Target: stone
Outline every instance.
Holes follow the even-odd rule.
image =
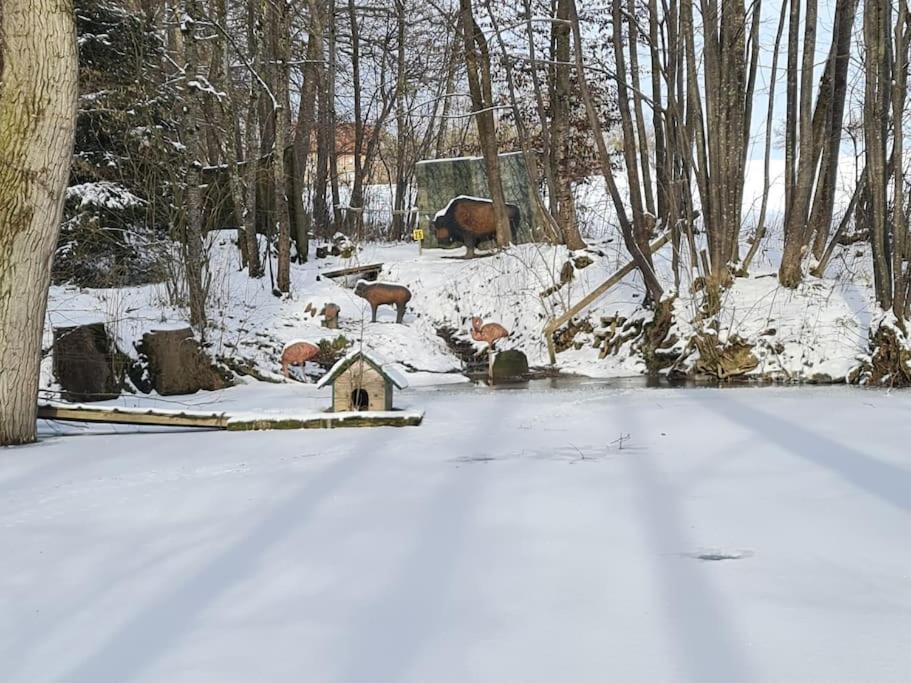
[[[494,360],[492,371],[492,379],[495,381],[510,381],[523,380],[527,379],[529,368],[527,358],[523,352],[514,349],[498,352]]]
[[[53,331],[53,373],[62,390],[62,399],[73,402],[87,402],[108,400],[120,396],[124,369],[120,359],[121,355],[109,337],[104,324],[99,322],[75,326],[55,327]]]
[[[175,395],[195,393],[200,390],[216,390],[231,386],[231,381],[227,373],[215,366],[196,340],[190,327],[154,330],[144,334],[138,348],[147,363],[152,388],[161,395]]]

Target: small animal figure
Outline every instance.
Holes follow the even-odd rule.
[[[461,242],[466,246],[466,258],[473,258],[475,246],[480,242],[496,238],[496,225],[492,200],[460,196],[452,200],[444,210],[436,214],[431,223],[431,227],[438,242],[442,245],[448,245],[454,241]],[[507,204],[506,208],[509,221],[512,240],[515,241],[520,221],[520,210],[515,204]]]
[[[326,303],[320,312],[323,317],[322,325],[327,328],[332,329],[338,329],[338,320],[340,313],[340,307],[334,303]]]
[[[307,341],[298,340],[286,344],[282,352],[281,359],[282,373],[286,378],[289,377],[289,367],[292,365],[302,365],[307,361],[313,359],[319,352],[319,347]]]
[[[505,338],[511,333],[498,323],[492,322],[483,325],[481,317],[472,317],[471,322],[472,326],[471,333],[471,337],[476,341],[483,341],[488,343],[488,349],[493,350],[497,340]]]
[[[406,306],[412,297],[412,292],[406,287],[401,285],[360,280],[355,286],[354,293],[370,303],[372,311],[372,322],[376,322],[377,308],[381,305],[392,305],[396,307],[397,311],[396,323],[402,324]]]

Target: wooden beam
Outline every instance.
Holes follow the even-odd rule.
[[[388,426],[397,427],[418,426],[422,423],[424,412],[403,412],[393,415],[385,413],[378,415],[365,412],[363,413],[343,413],[339,414],[327,413],[318,416],[298,418],[292,417],[268,417],[245,419],[233,419],[228,421],[227,427],[228,431],[248,431],[298,429],[321,429]]]
[[[631,260],[600,285],[558,317],[552,319],[543,327],[551,365],[556,364],[556,354],[554,345],[553,336],[556,330],[584,309],[588,307],[615,285],[621,281],[636,268],[635,261]],[[670,240],[672,231],[668,231],[652,243],[649,248],[650,253],[653,254]]]
[[[106,423],[174,427],[189,427],[213,429],[227,429],[228,417],[223,414],[146,410],[120,409],[115,407],[101,406],[96,407],[80,405],[67,406],[43,404],[38,406],[38,419],[99,423]]]
[[[318,274],[321,277],[334,278],[348,275],[363,274],[374,272],[379,273],[383,266],[382,262],[377,264],[372,264],[328,271],[324,271]]]
[[[130,409],[102,406],[39,404],[38,409],[39,419],[93,423],[105,423],[171,427],[187,427],[236,431],[337,428],[343,427],[420,426],[424,416],[424,412],[406,411],[393,411],[377,413],[327,413],[296,416],[272,416],[268,415],[234,418],[222,413],[207,413]]]

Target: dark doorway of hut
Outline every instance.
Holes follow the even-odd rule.
[[[365,411],[369,406],[369,394],[363,389],[354,389],[351,394],[351,406],[356,411]]]

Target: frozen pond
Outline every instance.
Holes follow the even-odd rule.
[[[911,393],[831,388],[641,389],[621,382],[540,380],[519,391],[466,384],[408,390],[396,402],[427,411],[421,428],[245,433],[141,433],[133,428],[44,428],[49,438],[37,446],[0,452],[0,681],[9,682],[191,681],[439,682],[494,681],[906,681],[911,667],[911,455],[908,448]],[[191,397],[205,410],[309,410],[328,405],[328,396],[308,386],[257,385]]]

